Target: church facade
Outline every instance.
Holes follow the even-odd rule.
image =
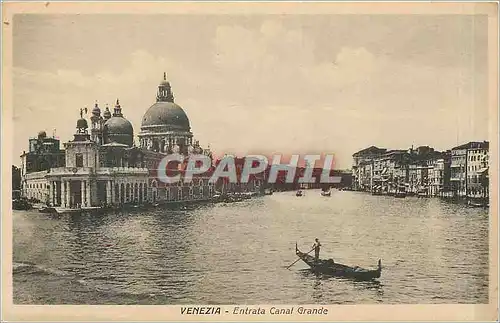
[[[73,140],[64,143],[65,150],[59,149],[57,140],[53,138],[47,141],[57,141],[57,151],[52,151],[51,155],[60,156],[56,163],[47,164],[42,168],[32,169],[33,162],[37,163],[37,153],[23,153],[21,169],[22,182],[21,191],[24,196],[64,208],[80,208],[116,205],[208,200],[215,194],[215,183],[211,183],[208,176],[198,176],[188,183],[182,182],[166,184],[157,179],[157,166],[164,156],[171,153],[178,153],[187,156],[191,154],[203,154],[212,158],[211,150],[202,148],[198,141],[194,140],[188,117],[182,108],[175,103],[171,86],[164,73],[163,81],[159,84],[155,103],[147,110],[142,119],[138,147],[134,143],[134,130],[132,124],[124,117],[120,103],[116,101],[113,113],[107,107],[102,114],[97,102],[91,112],[90,123],[84,117],[84,110],[80,110],[80,118],[76,123],[76,130]]]

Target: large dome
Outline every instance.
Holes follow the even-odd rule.
[[[161,101],[157,102],[150,107],[143,116],[141,128],[146,128],[158,126],[164,126],[177,130],[190,131],[190,125],[189,120],[186,114],[182,108],[178,105],[173,102]]]

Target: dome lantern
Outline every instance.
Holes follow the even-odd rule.
[[[164,72],[163,80],[158,87],[157,98],[156,97],[157,102],[174,102],[174,98],[170,83],[167,80],[166,76],[166,72]]]
[[[40,140],[42,140],[46,138],[47,136],[45,131],[43,130],[41,131],[39,131],[38,134],[37,138]]]
[[[104,119],[107,120],[110,118],[111,118],[111,113],[108,106],[107,105],[103,114]]]
[[[96,117],[99,117],[101,113],[101,111],[98,105],[97,100],[95,104],[95,105],[92,111],[92,115]]]
[[[119,101],[119,99],[117,99],[116,102],[114,109],[113,117],[123,117],[122,111]]]

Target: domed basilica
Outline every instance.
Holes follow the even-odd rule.
[[[200,147],[199,142],[194,140],[188,117],[182,108],[175,103],[172,88],[164,73],[162,82],[158,85],[156,101],[145,113],[142,119],[138,147],[135,143],[133,125],[125,117],[120,103],[117,99],[112,113],[107,106],[103,114],[97,103],[91,111],[90,125],[84,117],[86,109],[81,110],[73,140],[64,143],[65,150],[59,152],[65,155],[64,163],[50,165],[44,169],[32,167],[33,161],[38,158],[36,150],[22,154],[22,194],[27,197],[45,200],[48,204],[65,208],[89,208],[110,205],[174,202],[209,199],[213,195],[214,185],[208,181],[208,177],[199,177],[189,183],[165,184],[157,179],[157,166],[164,156],[169,153],[190,154],[203,154],[211,157],[211,150]]]

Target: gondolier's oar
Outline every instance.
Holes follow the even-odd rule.
[[[300,256],[299,258],[287,267],[285,268],[288,269],[300,260],[301,260]],[[311,249],[309,252],[305,253],[308,254],[314,250],[316,248]]]

